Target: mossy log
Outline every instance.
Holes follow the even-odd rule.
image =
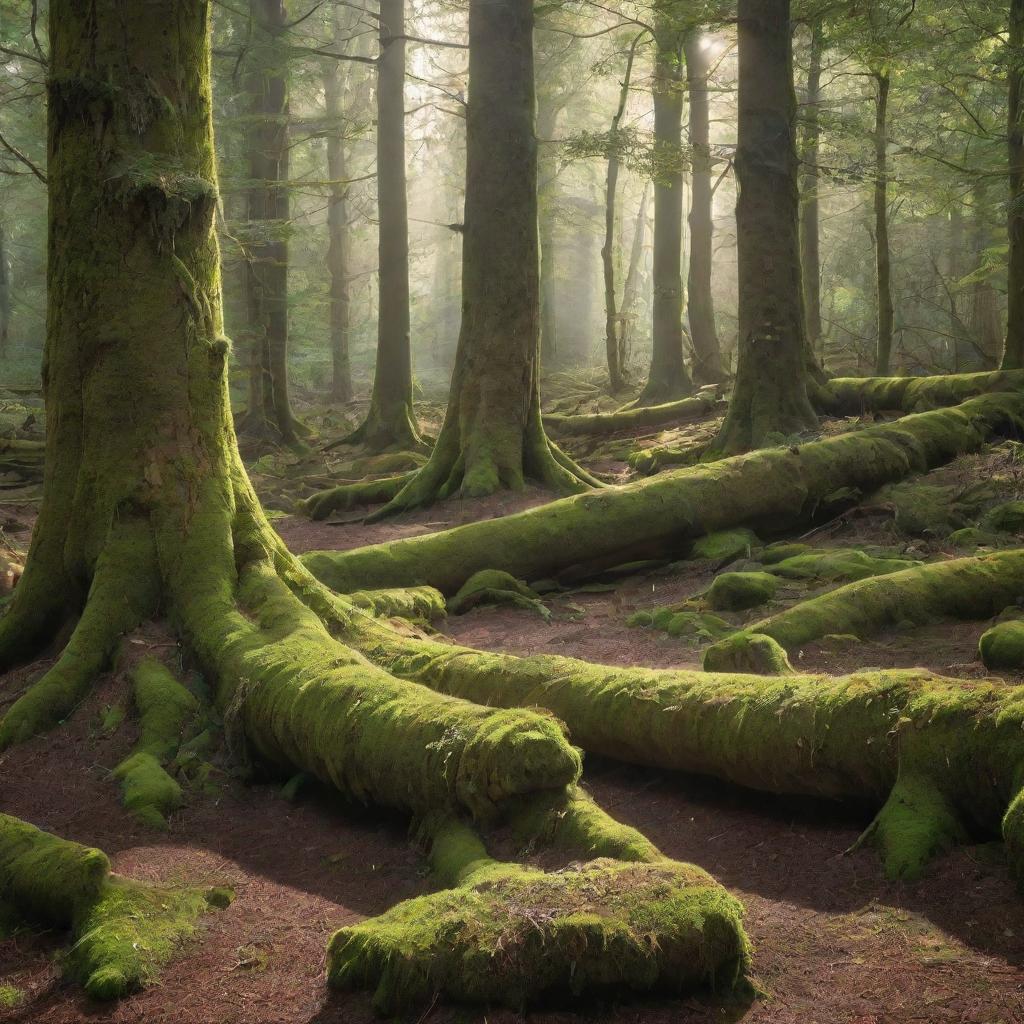
[[[862,579],[783,610],[710,647],[705,653],[704,668],[714,671],[762,671],[772,673],[792,671],[785,655],[827,635],[844,634],[864,639],[902,623],[924,624],[945,618],[983,620],[1018,602],[1024,593],[1024,550],[1012,550],[921,565]],[[762,639],[767,637],[782,649],[778,650]]]
[[[297,511],[316,521],[324,520],[334,513],[365,506],[392,501],[415,475],[416,470],[396,476],[373,480],[353,482],[338,485],[318,491],[297,503]]]
[[[716,390],[664,404],[632,407],[608,413],[578,414],[544,414],[543,421],[545,428],[557,434],[566,435],[602,434],[647,427],[661,426],[673,423],[699,419],[719,410],[724,412],[725,406]]]
[[[152,982],[160,965],[170,959],[180,942],[194,931],[196,919],[210,906],[225,906],[232,898],[229,889],[202,890],[145,885],[112,875],[108,858],[102,851],[59,838],[17,818],[0,813],[0,899],[34,923],[70,929],[74,940],[64,965],[66,973],[84,986],[88,994],[98,999],[114,999]]]
[[[841,415],[859,415],[867,411],[899,411],[913,413],[959,404],[978,395],[1002,392],[1018,392],[1024,389],[1024,371],[1016,370],[996,371],[917,377],[898,377],[832,378],[825,383],[821,392],[821,402],[829,413]]]
[[[963,825],[976,832],[1003,833],[1013,869],[1024,877],[1024,687],[944,678],[922,670],[870,671],[839,678],[817,675],[764,676],[601,666],[554,656],[515,657],[474,651],[433,641],[388,638],[369,627],[361,645],[367,654],[401,677],[421,681],[448,693],[500,706],[546,707],[565,722],[575,742],[588,751],[651,767],[710,775],[762,791],[872,802],[883,808],[872,835],[882,848],[890,875],[908,877],[919,871],[932,851],[955,840]],[[903,781],[913,779],[920,814],[905,806]],[[931,811],[942,807],[941,821]]]
[[[944,463],[962,452],[975,450],[994,434],[1019,432],[1024,414],[1024,395],[1000,393],[972,399],[957,407],[935,410],[799,446],[768,449],[563,499],[511,516],[469,524],[433,534],[340,552],[312,552],[301,560],[323,583],[340,592],[375,587],[432,586],[453,595],[471,576],[483,569],[500,569],[530,581],[550,577],[571,566],[592,565],[599,568],[684,550],[694,540],[706,534],[745,525],[760,532],[786,530],[806,521],[839,489],[854,488],[867,493],[885,484]]]
[[[740,904],[702,869],[668,860],[639,833],[614,821],[582,794],[576,792],[552,802],[526,805],[514,816],[513,827],[521,838],[559,848],[568,857],[583,855],[555,873],[494,860],[475,831],[457,819],[436,816],[423,827],[434,872],[447,889],[400,904],[382,916],[336,931],[328,947],[328,982],[333,988],[371,987],[376,1008],[389,1014],[427,1001],[436,993],[455,1000],[504,1004],[516,1009],[552,997],[572,997],[604,991],[679,992],[698,987],[730,988],[737,982],[749,957]]]

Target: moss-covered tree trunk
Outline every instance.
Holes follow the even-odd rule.
[[[284,0],[251,0],[253,40],[245,82],[250,101],[248,138],[250,187],[248,193],[249,238],[246,269],[247,305],[253,344],[250,362],[250,401],[243,424],[246,432],[259,436],[276,436],[290,445],[298,441],[297,426],[290,407],[288,383],[288,233],[289,229],[288,58],[286,32],[287,15]]]
[[[822,340],[819,205],[819,174],[818,169],[820,142],[820,109],[822,101],[821,77],[824,42],[822,22],[818,17],[811,25],[804,113],[803,118],[800,243],[804,303],[808,348],[817,357]]]
[[[792,47],[789,0],[739,0],[739,64],[738,143],[735,161],[739,190],[736,213],[738,257],[739,317],[738,361],[735,387],[727,416],[715,445],[722,452],[737,452],[759,446],[767,440],[815,429],[818,421],[809,400],[799,241],[798,165],[795,142],[796,103],[792,73]]]
[[[988,182],[983,179],[976,183],[972,192],[971,246],[972,271],[974,278],[970,288],[969,323],[971,337],[976,339],[984,369],[991,369],[998,365],[1003,343],[999,297],[989,277],[980,273],[987,263],[986,251],[991,247],[990,230],[988,219]]]
[[[350,239],[348,201],[348,166],[345,135],[342,118],[342,97],[348,75],[346,62],[330,61],[324,73],[325,113],[328,121],[327,150],[328,175],[330,180],[327,217],[328,247],[330,349],[332,366],[331,398],[338,402],[349,402],[352,397],[352,388],[349,343],[351,305],[349,259]],[[336,7],[333,13],[334,49],[339,52],[347,33],[341,7]]]
[[[1010,0],[1009,13],[1009,31],[1007,47],[1008,81],[1008,169],[1009,189],[1008,228],[1009,242],[1007,327],[1001,365],[1002,369],[1015,369],[1024,367],[1024,0]]]
[[[700,383],[718,383],[725,379],[717,333],[712,286],[714,225],[713,214],[712,157],[710,143],[710,112],[708,82],[710,70],[710,50],[704,45],[700,31],[687,33],[684,44],[689,105],[688,139],[691,151],[691,189],[689,219],[689,254],[687,292],[687,316],[694,349],[693,377]]]
[[[526,477],[562,491],[583,489],[594,482],[551,444],[543,431],[539,400],[539,255],[537,213],[537,148],[534,125],[533,11],[530,0],[471,0],[469,23],[470,51],[465,220],[463,251],[463,316],[446,417],[431,458],[384,511],[425,504],[450,494],[483,495],[501,488],[521,488]]]
[[[683,32],[677,21],[678,12],[671,3],[658,4],[654,29],[656,52],[653,83],[655,180],[654,219],[652,357],[647,382],[638,400],[639,404],[658,404],[683,397],[692,391],[692,383],[684,362],[682,325],[683,293],[681,270],[682,233],[682,184]]]
[[[380,52],[377,69],[377,96],[378,278],[379,287],[377,352],[370,406],[365,422],[346,439],[349,443],[364,443],[372,452],[391,448],[417,448],[423,446],[413,408],[410,324],[409,246],[405,154],[405,0],[380,0]]]
[[[629,263],[624,283],[620,315],[621,330],[620,347],[627,361],[630,355],[641,282],[641,275],[647,230],[649,193],[649,184],[645,184],[636,213],[633,235],[631,242]]]
[[[875,121],[873,137],[875,161],[873,188],[874,233],[876,282],[876,347],[875,374],[883,377],[890,372],[894,319],[894,309],[892,291],[891,253],[889,239],[888,180],[888,104],[891,80],[888,72],[874,71],[872,76],[876,86]]]

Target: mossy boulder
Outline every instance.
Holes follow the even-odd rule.
[[[949,535],[948,540],[951,546],[958,549],[970,551],[975,551],[981,548],[997,549],[1014,546],[1018,541],[1013,536],[1003,533],[996,533],[976,527],[966,527],[955,531]]]
[[[690,552],[690,558],[711,560],[717,563],[727,563],[745,557],[750,557],[751,551],[760,546],[759,538],[751,530],[739,528],[709,534],[695,541]]]
[[[770,570],[772,574],[785,579],[800,580],[819,580],[825,582],[853,581],[875,576],[881,576],[922,564],[918,561],[892,557],[877,557],[856,549],[820,549],[785,558],[772,566]]]
[[[702,665],[704,671],[746,673],[762,675],[785,675],[794,672],[786,651],[777,641],[766,635],[747,631],[741,631],[710,646],[703,654]]]
[[[636,612],[626,622],[631,626],[652,627],[667,632],[670,636],[701,641],[711,641],[730,634],[735,628],[719,616],[680,605]]]
[[[982,660],[987,668],[997,669],[1021,670],[1024,666],[1024,619],[1011,619],[997,624],[983,634],[979,642],[979,652]]]
[[[704,596],[704,602],[709,609],[724,611],[740,611],[764,605],[772,600],[779,586],[779,581],[772,574],[765,572],[735,572],[718,575]]]

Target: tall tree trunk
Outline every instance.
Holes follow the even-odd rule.
[[[683,333],[682,328],[683,294],[681,270],[682,230],[682,169],[681,126],[683,103],[683,33],[673,17],[674,10],[659,8],[655,28],[656,57],[653,86],[654,118],[654,146],[656,163],[654,218],[654,294],[652,360],[647,382],[638,400],[639,404],[656,404],[680,398],[692,391],[692,384],[683,359]]]
[[[639,295],[647,225],[649,184],[645,183],[638,208],[631,245],[630,259],[623,290],[623,296],[620,313],[621,328],[620,337],[620,361],[623,365],[627,362],[632,349],[632,337]]]
[[[739,316],[738,365],[732,400],[715,448],[727,453],[756,447],[774,439],[817,428],[817,419],[806,392],[810,378],[807,364],[799,249],[798,164],[795,141],[796,99],[793,85],[790,0],[738,0],[739,65],[738,140],[736,163],[739,192],[736,212],[738,259]]]
[[[288,387],[288,292],[289,167],[286,14],[284,0],[250,0],[255,40],[249,55],[250,67],[246,76],[250,98],[249,175],[248,215],[253,236],[250,242],[247,272],[248,307],[254,343],[250,367],[250,404],[245,422],[246,430],[259,435],[266,431],[268,424],[285,443],[294,444],[298,441],[297,428],[290,406]]]
[[[990,281],[981,277],[972,283],[970,291],[970,304],[969,325],[972,336],[982,351],[984,369],[993,368],[998,365],[1003,343],[998,294]],[[973,269],[977,272],[984,264],[986,251],[990,246],[989,231],[986,220],[988,183],[983,178],[975,186],[973,196],[973,208],[971,242]]]
[[[0,217],[0,358],[7,357],[9,346],[12,308],[11,295],[11,267],[6,249],[6,229],[2,217]]]
[[[608,138],[605,202],[605,229],[601,253],[603,274],[605,309],[605,347],[610,387],[613,394],[622,390],[625,385],[625,369],[622,364],[620,335],[621,327],[618,314],[615,275],[615,249],[616,195],[620,163],[619,146],[619,129],[627,105],[636,50],[642,36],[638,35],[633,41],[628,52],[625,71],[621,84],[618,105],[612,120]]]
[[[716,327],[712,283],[714,234],[712,176],[713,163],[710,144],[710,119],[708,78],[710,71],[709,51],[702,45],[700,31],[687,33],[684,46],[689,103],[689,121],[688,134],[691,151],[691,193],[689,219],[689,258],[687,292],[687,311],[695,358],[693,369],[694,379],[701,383],[717,383],[725,379]]]
[[[876,111],[873,137],[875,156],[873,195],[877,307],[877,327],[875,373],[882,377],[890,372],[894,317],[891,277],[891,258],[888,219],[888,135],[887,126],[890,77],[887,73],[875,71],[872,76],[876,84]]]
[[[469,22],[470,49],[465,222],[463,249],[463,316],[446,417],[430,460],[403,489],[385,511],[420,505],[457,493],[476,497],[503,488],[521,489],[527,476],[558,490],[581,490],[593,481],[550,443],[542,426],[539,397],[540,311],[537,200],[537,146],[534,131],[533,0],[471,0]]]
[[[345,441],[364,444],[374,452],[392,447],[413,448],[423,447],[413,407],[410,325],[409,249],[405,153],[405,0],[380,0],[380,54],[377,71],[378,282],[379,286],[377,355],[371,401],[366,421]]]
[[[557,326],[558,318],[556,235],[557,227],[556,215],[559,204],[559,186],[557,162],[552,154],[559,107],[549,98],[543,97],[538,104],[537,133],[540,142],[539,171],[539,221],[541,256],[541,344],[543,365],[550,368],[560,357]]]
[[[1008,51],[1008,172],[1010,201],[1008,212],[1009,255],[1008,276],[1008,312],[1007,329],[1001,365],[1003,369],[1024,368],[1024,119],[1024,16],[1024,0],[1010,0]]]
[[[352,397],[350,354],[350,314],[351,308],[349,258],[350,243],[347,177],[348,173],[346,143],[343,119],[342,97],[347,76],[347,65],[341,61],[332,61],[324,68],[325,112],[328,120],[327,155],[329,186],[327,225],[328,229],[329,316],[332,365],[331,398],[337,402],[349,402]],[[333,10],[334,49],[338,52],[347,34],[340,6]]]
[[[822,339],[819,204],[819,175],[818,171],[820,140],[821,77],[824,37],[821,19],[817,18],[811,25],[808,69],[803,124],[800,242],[804,302],[808,348],[820,360]]]

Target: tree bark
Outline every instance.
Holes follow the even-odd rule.
[[[873,197],[877,311],[877,328],[875,373],[880,376],[888,374],[890,369],[894,316],[891,276],[891,257],[888,218],[888,136],[887,125],[890,78],[888,73],[875,71],[872,76],[876,85],[876,111],[873,137],[875,156]]]
[[[582,490],[595,482],[552,445],[544,434],[539,403],[539,251],[537,221],[537,146],[534,129],[533,10],[529,0],[472,0],[469,20],[470,52],[465,221],[463,248],[463,317],[445,421],[429,461],[384,510],[384,514],[456,494],[484,495],[501,488],[521,489],[527,477],[559,490]]]
[[[252,232],[247,263],[247,301],[254,345],[250,363],[250,403],[244,423],[246,431],[259,436],[274,432],[287,444],[298,443],[297,425],[290,407],[288,387],[288,295],[289,167],[286,15],[284,0],[250,0],[255,39],[245,80],[250,97],[249,170],[248,218]]]
[[[739,82],[738,143],[735,162],[739,191],[736,213],[738,257],[739,316],[738,367],[730,409],[714,447],[723,452],[738,452],[761,445],[767,441],[815,429],[818,421],[808,397],[809,375],[805,333],[799,246],[798,164],[795,143],[796,102],[792,73],[792,47],[789,0],[739,0]]]
[[[693,377],[699,383],[719,383],[725,379],[716,327],[712,285],[714,228],[712,178],[713,162],[710,144],[710,118],[708,80],[710,70],[709,51],[701,45],[701,32],[687,33],[684,44],[689,105],[688,135],[691,151],[691,193],[689,219],[689,255],[687,293],[687,314],[694,352]]]
[[[625,371],[621,339],[622,327],[617,307],[615,272],[616,243],[615,239],[616,195],[620,163],[618,134],[628,99],[636,50],[641,38],[640,34],[633,40],[628,53],[624,75],[620,87],[619,101],[609,129],[605,195],[605,212],[604,238],[601,251],[604,287],[605,313],[605,346],[610,390],[613,395],[625,387]]]
[[[811,27],[809,61],[803,122],[801,218],[800,225],[800,242],[804,304],[808,347],[816,359],[821,359],[822,330],[819,207],[819,177],[818,168],[820,143],[821,69],[824,44],[822,22],[816,18]]]
[[[542,364],[549,368],[556,365],[561,356],[558,337],[557,234],[557,212],[560,200],[557,160],[544,152],[553,146],[560,106],[550,98],[542,95],[538,104],[537,131],[540,144],[539,169],[539,221],[541,256],[540,280],[541,296],[541,336]]]
[[[332,369],[331,399],[342,404],[353,398],[350,359],[350,314],[351,310],[349,256],[351,242],[349,229],[347,148],[343,123],[342,97],[347,76],[347,63],[340,61],[329,61],[324,72],[325,110],[328,121],[327,155],[329,186],[327,225],[328,229],[329,316]],[[346,36],[344,21],[339,7],[333,11],[334,49],[338,52]]]
[[[982,278],[974,281],[971,285],[969,323],[971,334],[976,341],[983,355],[985,368],[993,368],[998,364],[1003,344],[998,294],[989,280]],[[982,180],[973,190],[971,242],[974,272],[982,271],[986,260],[986,252],[990,244],[986,212],[988,208],[987,183]]]
[[[405,0],[380,0],[380,52],[377,69],[377,98],[378,274],[379,289],[377,353],[371,403],[365,422],[346,439],[347,443],[364,443],[371,452],[393,448],[424,448],[414,411],[411,355],[408,221],[405,154]]]
[[[647,228],[649,184],[645,183],[636,215],[631,247],[629,264],[623,289],[623,295],[620,313],[621,330],[620,347],[625,360],[629,358],[632,348],[632,339],[639,297]]]
[[[1001,365],[1005,369],[1024,368],[1024,0],[1010,0],[1009,17],[1009,34],[1007,47],[1008,71],[1008,177],[1009,189],[1008,230],[1009,242],[1007,327]]]
[[[2,217],[0,217],[0,359],[8,355],[12,314],[11,289],[11,267],[6,249],[6,228]]]
[[[658,404],[680,398],[692,392],[692,383],[684,362],[682,321],[683,293],[681,270],[682,231],[682,168],[681,127],[683,103],[683,35],[670,10],[659,7],[654,32],[656,52],[653,86],[654,120],[654,148],[656,165],[654,206],[653,309],[652,358],[647,381],[638,400],[639,404]]]

